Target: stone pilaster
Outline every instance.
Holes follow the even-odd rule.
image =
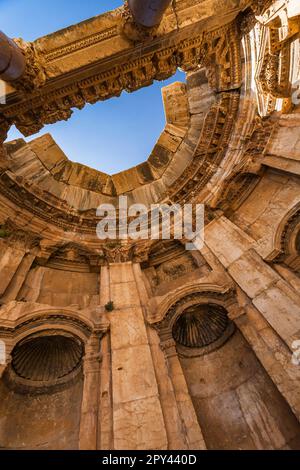
[[[206,446],[193,404],[189,392],[182,368],[179,360],[176,348],[176,344],[172,337],[161,341],[161,347],[164,352],[166,359],[170,376],[172,381],[176,399],[182,423],[183,431],[186,438],[188,449],[194,449],[205,450]]]
[[[81,413],[80,431],[79,440],[79,450],[97,450],[98,430],[99,421],[98,418],[99,401],[100,379],[100,366],[101,362],[100,343],[99,334],[93,334],[87,344],[84,359],[84,380]]]
[[[111,348],[110,334],[108,334],[101,339],[101,347],[102,361],[100,375],[100,387],[99,418],[99,427],[100,431],[98,434],[98,449],[105,450],[114,449],[113,436],[113,425],[112,392]],[[110,283],[109,266],[102,266],[100,273],[100,296],[99,301],[100,311],[102,315],[105,310],[105,306],[110,300]]]
[[[160,340],[157,331],[151,327],[147,326],[147,331],[158,387],[162,410],[164,418],[168,440],[168,449],[172,449],[176,450],[189,448],[188,436],[185,434],[182,418],[176,398],[173,383],[168,370],[168,365],[163,352],[160,346]],[[142,271],[139,262],[133,265],[134,273],[140,296],[142,307],[146,316],[147,312],[147,308],[150,299],[145,285]]]
[[[141,450],[146,449],[166,449],[168,445],[165,426],[153,362],[138,290],[134,276],[132,262],[111,264],[109,267],[110,283],[110,300],[114,302],[115,310],[109,314],[111,338],[112,362],[113,427],[114,441],[114,448],[119,449]]]
[[[111,364],[111,358],[110,339],[109,335],[105,335],[101,342],[101,348],[102,360],[100,376],[100,394],[99,417],[99,425],[100,433],[98,433],[98,449],[105,450],[113,449],[113,421],[112,398]]]

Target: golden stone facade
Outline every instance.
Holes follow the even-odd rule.
[[[169,6],[160,24],[151,29],[137,25],[126,6],[29,43],[16,39],[27,64],[22,77],[7,84],[7,103],[0,106],[0,345],[6,354],[0,366],[0,449],[86,449],[90,450],[197,449],[300,449],[300,358],[296,346],[300,339],[300,8],[299,0],[200,0],[178,0]],[[71,118],[72,110],[135,90],[172,76],[179,67],[186,73],[186,83],[175,82],[162,90],[167,123],[147,161],[113,176],[70,161],[48,133],[28,143],[21,139],[5,143],[9,126],[14,125],[27,137],[39,131],[44,125]],[[205,204],[205,244],[199,251],[187,251],[178,240],[99,241],[96,234],[96,210],[102,202],[116,205],[120,195],[126,195],[131,203],[158,204],[162,202]]]

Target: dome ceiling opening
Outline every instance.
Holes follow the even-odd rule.
[[[8,134],[7,142],[19,139],[25,139],[28,143],[49,132],[53,139],[70,161],[84,165],[107,174],[112,175],[136,166],[147,160],[154,146],[166,124],[166,120],[161,89],[176,82],[185,82],[185,73],[178,70],[174,76],[161,82],[155,81],[152,85],[130,93],[124,91],[121,96],[91,105],[87,104],[82,110],[75,109],[69,121],[62,121],[46,126],[38,133],[26,138],[15,127],[11,128]]]

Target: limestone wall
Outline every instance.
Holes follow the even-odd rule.
[[[82,377],[74,384],[61,391],[53,392],[49,394],[32,395],[19,392],[11,388],[2,381],[0,381],[0,448],[10,449],[41,450],[47,449],[52,450],[74,450],[78,449],[79,428],[82,393]]]
[[[241,334],[237,331],[232,338],[219,350],[203,357],[193,358],[180,357],[180,359],[197,414],[198,419],[208,448],[229,450],[244,449],[274,449],[291,448],[299,449],[300,443],[300,428],[299,423],[249,347]]]

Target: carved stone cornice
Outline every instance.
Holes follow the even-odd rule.
[[[257,22],[257,18],[255,17],[262,15],[273,2],[273,0],[253,0],[251,6],[244,11],[239,14],[238,19],[238,25],[241,36],[248,34],[254,27]]]
[[[151,249],[152,241],[147,241],[135,245],[133,251],[133,256],[132,258],[133,262],[140,263],[144,263],[142,262],[148,261],[150,249]]]
[[[25,231],[17,227],[13,222],[8,219],[1,227],[1,228],[6,234],[5,240],[7,244],[11,246],[16,249],[23,249],[26,251],[30,251],[38,247],[41,239],[37,234],[32,233],[29,231]]]
[[[97,222],[96,214],[86,218],[80,215],[79,212],[69,206],[66,202],[61,200],[46,192],[35,190],[34,186],[20,178],[15,178],[12,174],[4,173],[0,178],[0,193],[4,195],[7,199],[16,204],[17,207],[25,209],[36,216],[65,230],[70,231],[80,231],[84,233],[95,234]]]
[[[8,120],[0,116],[0,151],[4,152],[3,151],[3,142],[6,140],[7,136],[10,126],[10,124]]]
[[[235,22],[213,31],[204,34],[199,53],[200,59],[200,64],[207,69],[207,76],[210,87],[217,92],[239,89],[242,83],[241,57],[240,52],[240,39],[237,22]],[[191,70],[196,65],[193,61],[193,56],[186,61]]]
[[[199,35],[179,42],[175,45],[159,49],[155,52],[146,54],[137,59],[126,61],[118,65],[112,64],[111,68],[102,73],[90,74],[86,79],[78,79],[74,77],[71,84],[64,86],[59,86],[55,89],[45,86],[40,91],[27,97],[16,104],[8,104],[1,107],[2,116],[17,127],[23,135],[28,136],[41,130],[44,125],[51,124],[61,120],[66,120],[71,117],[73,108],[82,109],[87,102],[91,104],[118,96],[124,91],[132,92],[142,87],[152,84],[153,80],[165,80],[174,74],[179,66],[184,66],[187,56],[190,62],[199,63],[199,47],[203,36]]]
[[[46,76],[44,63],[47,59],[47,52],[42,57],[31,43],[22,46],[28,55],[28,82],[40,87],[38,92],[33,91],[25,96],[16,98],[8,96],[7,104],[1,107],[2,118],[15,125],[25,136],[37,133],[44,125],[71,118],[73,108],[82,109],[86,103],[95,103],[121,94],[123,90],[131,92],[152,84],[154,80],[164,80],[173,75],[179,67],[187,71],[193,69],[201,64],[207,68],[210,85],[217,91],[232,90],[241,86],[240,44],[238,32],[235,23],[227,25],[205,34],[193,31],[188,37],[169,40],[165,38],[154,39],[151,44],[151,48],[143,45],[139,53],[135,51],[127,57],[128,53],[105,62],[102,67],[91,66],[86,70],[85,77],[78,73],[61,82],[56,79],[48,80],[43,87]],[[26,79],[24,83],[25,88],[29,86]]]
[[[218,102],[212,106],[205,119],[200,138],[192,162],[188,167],[174,183],[168,195],[173,202],[182,203],[193,200],[197,196],[217,170],[220,163],[226,151],[226,147],[229,141],[239,106],[240,95],[238,91],[234,92],[222,93],[218,96]]]

